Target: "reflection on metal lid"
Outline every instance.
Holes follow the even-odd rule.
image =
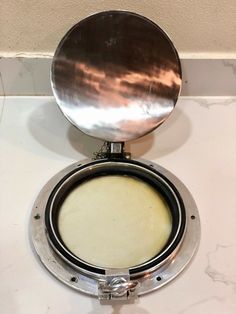
[[[52,88],[58,104],[67,119],[86,134],[112,142],[126,141],[140,137],[156,128],[169,116],[175,105],[179,94],[181,83],[181,70],[178,55],[172,43],[168,37],[156,24],[141,16],[133,13],[122,11],[108,11],[93,15],[76,24],[64,37],[57,48],[52,65]]]

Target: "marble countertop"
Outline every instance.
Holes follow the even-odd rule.
[[[133,304],[122,304],[100,305],[97,299],[80,294],[65,286],[51,276],[44,268],[34,254],[29,239],[29,219],[33,203],[38,193],[43,186],[54,174],[75,161],[91,155],[94,151],[98,150],[102,143],[83,134],[70,125],[61,114],[52,97],[0,97],[0,158],[1,162],[0,199],[0,228],[1,232],[0,245],[0,306],[2,314],[49,314],[107,313],[120,314],[132,313],[143,314],[153,313],[172,314],[198,314],[202,313],[227,314],[236,314],[236,139],[236,98],[184,98],[180,99],[174,112],[163,126],[154,132],[140,139],[128,144],[126,150],[131,151],[133,156],[151,160],[173,172],[190,190],[198,206],[202,230],[200,245],[196,255],[187,269],[172,282],[160,290],[141,297]]]

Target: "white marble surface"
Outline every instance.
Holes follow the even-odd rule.
[[[32,58],[17,57],[13,58],[0,58],[0,95],[15,95],[19,96],[24,95],[52,95],[52,92],[50,82],[50,76],[51,58],[43,57],[45,58]]]
[[[0,100],[1,121],[0,126],[0,171],[1,175],[0,186],[0,228],[1,232],[0,245],[0,305],[1,313],[8,314],[54,314],[103,313],[124,314],[129,313],[146,314],[150,313],[175,314],[200,314],[204,313],[225,314],[236,314],[236,308],[236,175],[236,100],[231,98],[208,98],[180,99],[176,109],[167,122],[158,130],[139,140],[127,145],[133,154],[156,162],[172,171],[187,185],[195,199],[199,209],[201,219],[202,233],[199,250],[189,267],[174,281],[161,290],[142,297],[133,304],[122,304],[102,305],[95,299],[71,290],[52,277],[44,268],[33,253],[28,234],[29,220],[32,205],[39,191],[49,178],[64,167],[75,161],[91,155],[101,143],[82,134],[73,127],[68,124],[57,108],[53,98],[14,97]]]

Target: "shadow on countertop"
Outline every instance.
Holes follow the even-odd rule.
[[[56,154],[77,160],[83,155],[87,157],[92,157],[94,152],[98,152],[104,141],[89,136],[80,131],[68,122],[59,109],[56,103],[53,100],[42,105],[35,107],[28,119],[28,129],[35,140],[42,146]],[[181,106],[177,106],[166,122],[156,130],[136,140],[126,143],[126,151],[131,152],[132,156],[139,158],[144,156],[148,159],[155,159],[169,154],[173,152],[183,145],[187,140],[191,132],[191,124],[189,118],[182,112]]]

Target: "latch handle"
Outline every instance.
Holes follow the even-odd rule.
[[[122,277],[114,277],[109,283],[104,281],[99,283],[99,298],[108,300],[115,299],[127,300],[128,299],[137,297],[137,289],[138,289],[140,285],[138,281],[131,281],[126,279]]]

